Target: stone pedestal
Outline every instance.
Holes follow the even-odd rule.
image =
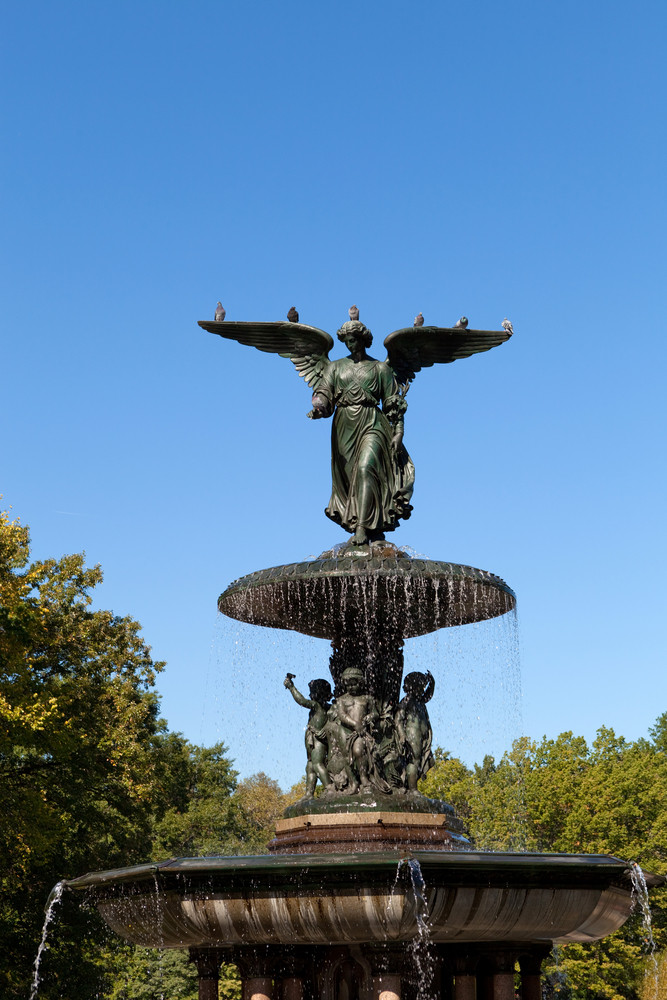
[[[271,852],[277,854],[326,854],[346,852],[372,852],[394,850],[403,854],[412,850],[462,850],[469,845],[461,833],[461,822],[450,813],[433,814],[417,812],[386,812],[369,809],[367,813],[336,813],[308,814],[280,820],[276,823],[276,836],[268,845]]]

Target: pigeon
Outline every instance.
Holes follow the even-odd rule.
[[[348,310],[350,319],[352,321],[359,321],[359,310],[356,305],[352,305]]]
[[[420,311],[414,319],[414,327],[420,327],[424,325],[424,319],[423,315]]]
[[[468,326],[469,322],[467,316],[463,316],[454,324],[453,329],[461,329],[465,330]]]
[[[215,321],[220,322],[224,321],[226,315],[226,311],[219,300],[217,304],[214,317]]]
[[[299,323],[299,314],[294,305],[289,310],[287,314],[287,319],[292,323]]]
[[[512,324],[509,319],[505,318],[502,323],[502,327],[509,335],[513,335],[513,328]]]

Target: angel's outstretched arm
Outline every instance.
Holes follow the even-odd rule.
[[[313,410],[307,415],[312,418],[331,416],[334,408],[333,394],[329,388],[331,364],[327,355],[333,346],[332,337],[324,331],[304,324],[288,322],[267,323],[211,321],[202,321],[198,324],[209,332],[268,353],[274,353],[291,360],[298,372],[314,391]]]

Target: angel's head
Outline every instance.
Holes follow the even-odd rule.
[[[357,320],[351,320],[343,324],[337,333],[338,339],[343,342],[352,354],[354,350],[354,346],[359,345],[367,348],[371,346],[372,342],[372,333],[364,324]]]

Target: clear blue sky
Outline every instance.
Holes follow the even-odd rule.
[[[36,558],[82,550],[106,572],[97,603],[139,618],[156,657],[169,661],[158,683],[168,724],[199,743],[225,739],[243,775],[262,769],[288,785],[303,769],[303,710],[286,706],[288,724],[267,722],[269,713],[288,700],[281,683],[286,667],[297,662],[297,683],[326,674],[327,648],[264,635],[258,644],[216,617],[216,596],[233,579],[251,570],[314,555],[346,536],[322,516],[329,494],[329,425],[305,420],[310,395],[287,361],[213,338],[196,327],[222,299],[229,319],[281,319],[294,303],[303,320],[334,333],[355,301],[377,342],[422,311],[428,322],[449,325],[465,312],[474,328],[495,328],[509,315],[517,332],[510,343],[485,355],[421,373],[409,395],[405,441],[418,469],[413,516],[392,538],[436,558],[476,565],[503,576],[519,595],[524,720],[518,721],[514,673],[500,694],[497,633],[481,636],[490,648],[471,651],[469,637],[441,637],[432,652],[437,683],[436,740],[473,761],[521,730],[537,738],[571,729],[590,738],[602,723],[636,739],[666,710],[664,601],[665,513],[664,439],[666,198],[665,61],[666,10],[664,3],[381,3],[47,2],[5,4],[2,35],[3,210],[2,490],[5,503],[30,526]]]

